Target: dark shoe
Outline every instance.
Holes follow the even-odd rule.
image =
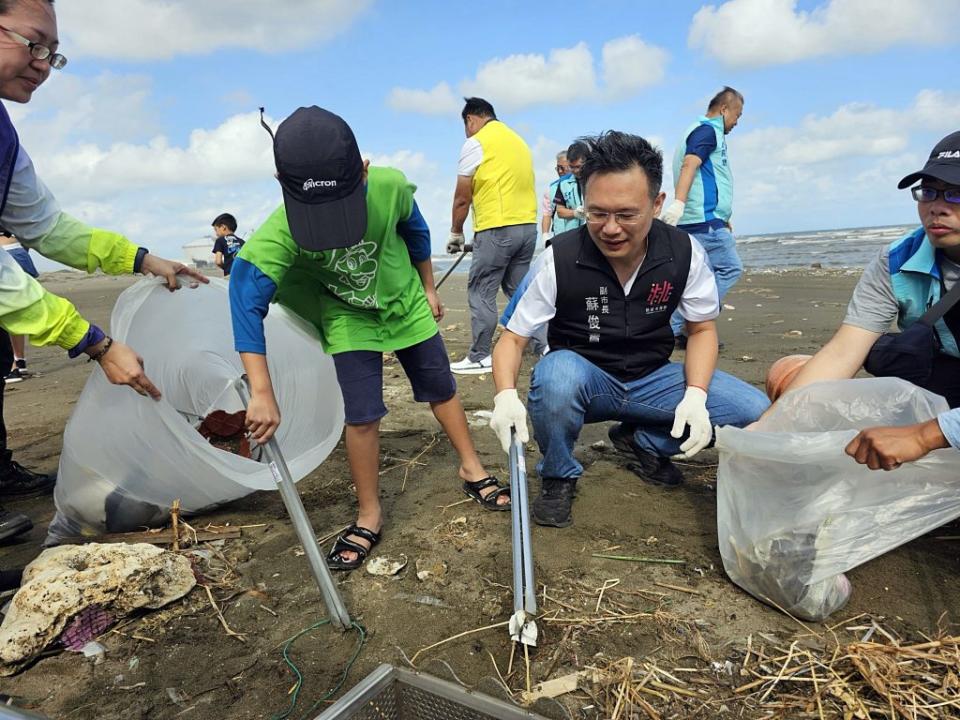
[[[562,528],[572,524],[571,510],[576,486],[577,478],[543,478],[541,484],[541,492],[532,505],[532,516],[535,523],[542,526],[548,526]]]
[[[18,368],[14,368],[4,377],[5,383],[9,384],[16,383],[22,381],[25,377],[22,371]]]
[[[462,487],[465,494],[476,501],[487,510],[496,511],[508,511],[512,508],[510,502],[499,503],[498,498],[502,495],[506,495],[509,500],[510,490],[509,486],[502,486],[496,477],[488,476],[488,477],[475,482],[464,481]],[[496,489],[484,496],[481,491],[491,486]]]
[[[621,453],[635,459],[635,462],[630,462],[625,466],[643,480],[650,483],[667,487],[675,487],[683,483],[684,479],[681,472],[669,458],[657,456],[644,450],[635,442],[634,435],[635,426],[628,425],[624,423],[618,423],[609,429],[608,436],[615,448]]]
[[[31,530],[33,526],[32,521],[26,516],[22,514],[10,512],[0,508],[0,541],[4,541]]]
[[[337,538],[333,547],[326,559],[328,567],[334,570],[350,571],[358,568],[362,565],[369,553],[381,540],[382,534],[354,524],[341,533]],[[359,537],[371,543],[369,548],[365,547],[354,541],[350,540],[349,536]],[[342,554],[347,551],[355,552],[357,556],[354,560],[345,560]]]
[[[8,464],[0,473],[0,497],[21,497],[48,494],[52,491],[56,482],[56,475],[41,475],[30,470],[11,460]]]

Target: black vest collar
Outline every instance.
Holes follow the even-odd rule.
[[[673,253],[669,237],[664,230],[660,220],[655,219],[647,237],[647,251],[637,275],[637,280],[646,273],[662,264],[673,260]],[[582,267],[594,269],[604,273],[616,282],[618,287],[622,287],[619,278],[607,259],[590,236],[586,224],[579,229],[580,250],[577,256],[576,264]],[[635,281],[631,293],[635,289],[640,287],[640,283]]]

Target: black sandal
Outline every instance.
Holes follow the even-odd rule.
[[[369,553],[381,541],[382,531],[378,533],[354,524],[341,533],[337,538],[333,547],[326,559],[328,567],[334,570],[350,571],[358,568],[362,565]],[[370,542],[369,549],[347,538],[350,535],[358,536]],[[349,561],[344,559],[340,554],[345,551],[351,551],[357,553],[357,558]]]
[[[464,481],[462,488],[466,495],[476,501],[483,507],[488,510],[495,511],[508,511],[512,508],[509,502],[501,504],[496,501],[500,496],[505,494],[509,497],[510,490],[509,486],[502,486],[494,475],[474,482]],[[496,487],[496,490],[484,496],[480,491],[489,487]]]

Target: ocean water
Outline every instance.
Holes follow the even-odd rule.
[[[746,269],[768,270],[798,268],[806,268],[818,262],[823,268],[838,268],[861,269],[885,246],[916,228],[918,224],[906,225],[778,233],[737,237],[737,249]],[[449,268],[454,258],[448,255],[435,255],[433,259],[435,272],[441,274]],[[468,272],[470,260],[469,255],[456,268],[455,273]]]

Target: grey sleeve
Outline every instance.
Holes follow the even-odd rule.
[[[899,312],[899,306],[894,293],[889,271],[888,249],[884,248],[878,256],[868,264],[855,288],[848,306],[844,324],[855,326],[872,332],[883,333],[889,331]]]

